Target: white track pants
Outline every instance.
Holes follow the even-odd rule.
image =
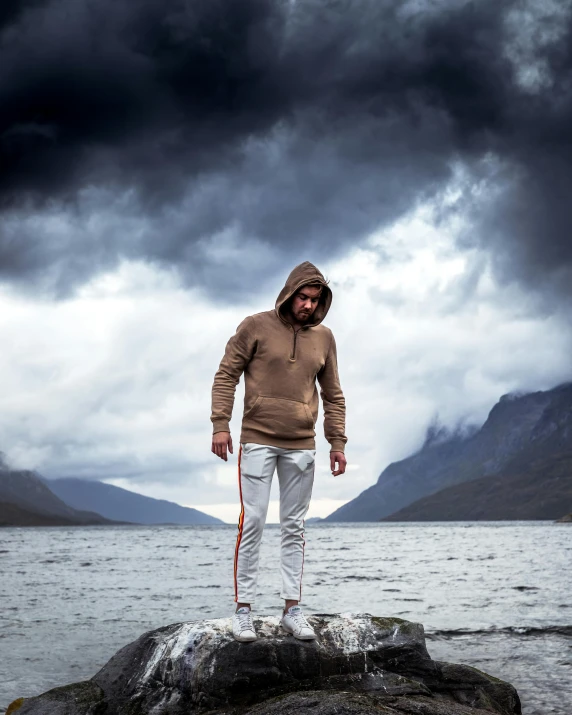
[[[239,479],[241,506],[234,563],[235,601],[242,603],[255,603],[260,545],[268,508],[273,474],[277,469],[280,491],[281,557],[282,599],[300,600],[304,553],[304,521],[310,502],[314,477],[315,450],[295,450],[251,443],[241,444],[239,456]]]

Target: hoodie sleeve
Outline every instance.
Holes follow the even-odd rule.
[[[345,433],[345,399],[340,384],[337,363],[337,354],[335,340],[332,336],[325,364],[318,374],[318,379],[321,389],[321,395],[324,411],[324,431],[326,440],[331,444],[331,451],[344,451],[347,440]]]
[[[231,337],[226,346],[225,352],[214,378],[212,390],[212,407],[211,420],[213,424],[213,433],[230,431],[229,423],[232,415],[236,387],[244,370],[250,361],[256,349],[256,342],[254,330],[254,319],[250,316],[240,323],[234,336]]]

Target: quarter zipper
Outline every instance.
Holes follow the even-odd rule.
[[[293,343],[292,354],[290,358],[291,362],[296,360],[296,349],[297,333],[299,332],[293,329],[294,333],[293,339]]]
[[[297,335],[300,330],[306,329],[306,325],[295,330],[292,324],[285,321],[283,321],[287,326],[293,330],[293,337],[292,352],[289,358],[289,362],[296,362],[296,351]]]

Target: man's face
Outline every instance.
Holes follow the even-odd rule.
[[[320,287],[304,286],[297,291],[293,298],[291,306],[291,311],[294,318],[298,323],[305,323],[310,319],[315,311],[318,304],[322,289]]]

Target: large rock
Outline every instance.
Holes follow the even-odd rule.
[[[17,710],[18,715],[177,715],[206,712],[222,715],[278,715],[302,712],[308,715],[343,715],[415,713],[422,715],[484,715],[490,713],[508,715],[521,713],[519,697],[512,686],[470,667],[433,661],[426,650],[423,626],[394,618],[379,618],[365,614],[317,615],[309,618],[318,634],[318,641],[301,642],[281,631],[277,617],[255,619],[259,640],[246,644],[233,641],[229,618],[171,625],[145,634],[118,652],[91,681],[55,689],[37,697],[24,700]]]

